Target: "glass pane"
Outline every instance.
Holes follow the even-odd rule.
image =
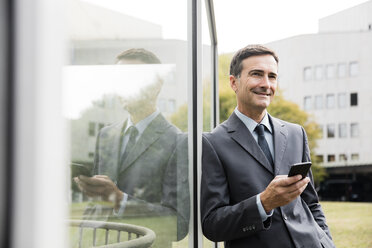
[[[335,95],[333,94],[328,94],[326,97],[327,102],[325,103],[327,103],[327,107],[328,109],[336,107],[335,106]]]
[[[311,67],[305,67],[304,70],[304,81],[308,81],[312,79],[312,71]]]
[[[327,127],[327,136],[328,138],[332,138],[335,137],[335,124],[328,124]]]
[[[335,76],[335,65],[327,65],[326,68],[326,78],[329,79],[333,79]]]
[[[322,109],[323,107],[323,97],[322,95],[318,95],[316,96],[315,97],[315,109]]]
[[[328,155],[327,160],[329,162],[334,162],[335,160],[335,155]]]
[[[351,154],[351,160],[354,161],[358,161],[359,159],[359,154]]]
[[[347,127],[346,123],[340,123],[339,126],[339,136],[340,138],[344,138],[347,137]]]
[[[340,154],[339,157],[339,161],[342,162],[347,161],[347,155],[345,154]]]
[[[320,80],[323,79],[323,66],[316,66],[315,69],[315,78],[316,80]]]
[[[338,65],[338,77],[341,78],[346,77],[347,71],[346,63],[341,63],[339,64]]]
[[[202,70],[203,95],[203,131],[211,131],[213,124],[213,112],[212,114],[213,106],[213,84],[212,79],[213,81],[212,72],[213,67],[212,60],[212,54],[211,39],[210,35],[206,9],[206,4],[204,0],[201,4],[202,10]]]
[[[359,73],[359,66],[358,62],[351,62],[350,65],[350,76],[357,76]]]
[[[353,106],[357,106],[358,104],[358,93],[351,93],[350,96],[350,105]]]
[[[305,96],[304,101],[304,110],[310,110],[312,106],[311,96]]]
[[[358,137],[359,135],[359,124],[357,123],[352,123],[350,126],[351,137]]]
[[[131,239],[146,247],[188,247],[188,231],[190,211],[188,152],[188,76],[187,51],[189,43],[187,39],[187,1],[113,1],[82,1],[74,0],[69,7],[69,21],[70,63],[63,69],[64,77],[64,115],[70,126],[70,145],[69,149],[71,174],[70,207],[70,218],[76,221],[70,229],[70,247],[88,247],[108,244],[127,243]],[[105,228],[110,230],[107,237]]]
[[[347,106],[347,102],[346,93],[339,93],[338,96],[338,107],[341,108],[345,108]]]

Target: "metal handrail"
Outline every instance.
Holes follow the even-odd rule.
[[[93,247],[98,248],[150,248],[156,237],[155,233],[150,229],[140,226],[133,225],[129,224],[109,222],[100,221],[76,220],[69,220],[69,225],[73,227],[80,227],[79,240],[79,247],[81,247],[83,231],[84,228],[93,228]],[[102,229],[106,230],[105,241],[105,245],[95,246],[96,242],[96,229]],[[117,243],[113,244],[108,244],[108,237],[110,230],[117,231]],[[128,240],[126,241],[120,242],[120,235],[122,231],[128,233]],[[136,234],[136,238],[132,239],[132,234]]]

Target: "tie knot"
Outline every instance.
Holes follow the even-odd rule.
[[[262,124],[258,124],[255,129],[259,136],[264,135],[264,130],[265,126]]]
[[[129,135],[131,137],[136,137],[138,134],[138,129],[134,126],[130,126],[125,133],[125,135]]]

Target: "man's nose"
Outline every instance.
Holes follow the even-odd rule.
[[[270,88],[270,80],[268,76],[269,75],[264,75],[266,76],[263,76],[261,80],[260,87],[268,89],[266,88]]]

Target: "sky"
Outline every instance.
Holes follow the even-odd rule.
[[[257,43],[263,44],[277,40],[301,34],[316,33],[318,29],[318,20],[322,18],[343,10],[367,1],[365,0],[258,0],[254,1],[250,0],[214,0],[219,53],[232,52],[248,44]],[[115,0],[84,0],[131,16],[162,25],[164,39],[176,39],[187,40],[187,0]],[[207,22],[203,18],[203,43],[208,44],[208,29],[206,28]],[[204,1],[202,1],[202,11],[205,13]]]

